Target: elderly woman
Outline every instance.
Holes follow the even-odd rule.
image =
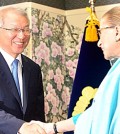
[[[120,134],[120,128],[119,130],[120,122],[120,57],[120,10],[120,6],[118,6],[113,8],[104,14],[100,22],[100,30],[99,28],[100,39],[98,43],[98,47],[102,49],[104,56],[105,59],[110,60],[118,58],[117,59],[117,60],[113,65],[100,85],[93,102],[92,106],[86,110],[86,111],[79,115],[78,115],[66,120],[55,123],[57,124],[52,123],[48,123],[36,122],[45,129],[46,133],[52,134],[53,133],[63,132],[73,130],[75,130],[75,134]]]

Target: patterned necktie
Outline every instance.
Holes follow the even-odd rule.
[[[12,63],[12,73],[16,84],[19,95],[21,96],[19,83],[18,74],[18,64],[19,60],[17,59],[15,59]]]

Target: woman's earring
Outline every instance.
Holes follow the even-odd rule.
[[[100,40],[99,40],[97,44],[98,47],[100,47],[102,43]]]

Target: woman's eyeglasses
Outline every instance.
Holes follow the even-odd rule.
[[[101,35],[101,31],[105,29],[108,29],[116,27],[114,26],[108,26],[110,27],[106,27],[98,29],[98,33],[100,37]]]

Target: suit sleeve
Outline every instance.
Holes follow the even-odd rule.
[[[0,131],[1,133],[0,134],[17,134],[18,131],[24,122],[23,120],[18,119],[14,116],[10,114],[9,114],[4,111],[0,109]]]

